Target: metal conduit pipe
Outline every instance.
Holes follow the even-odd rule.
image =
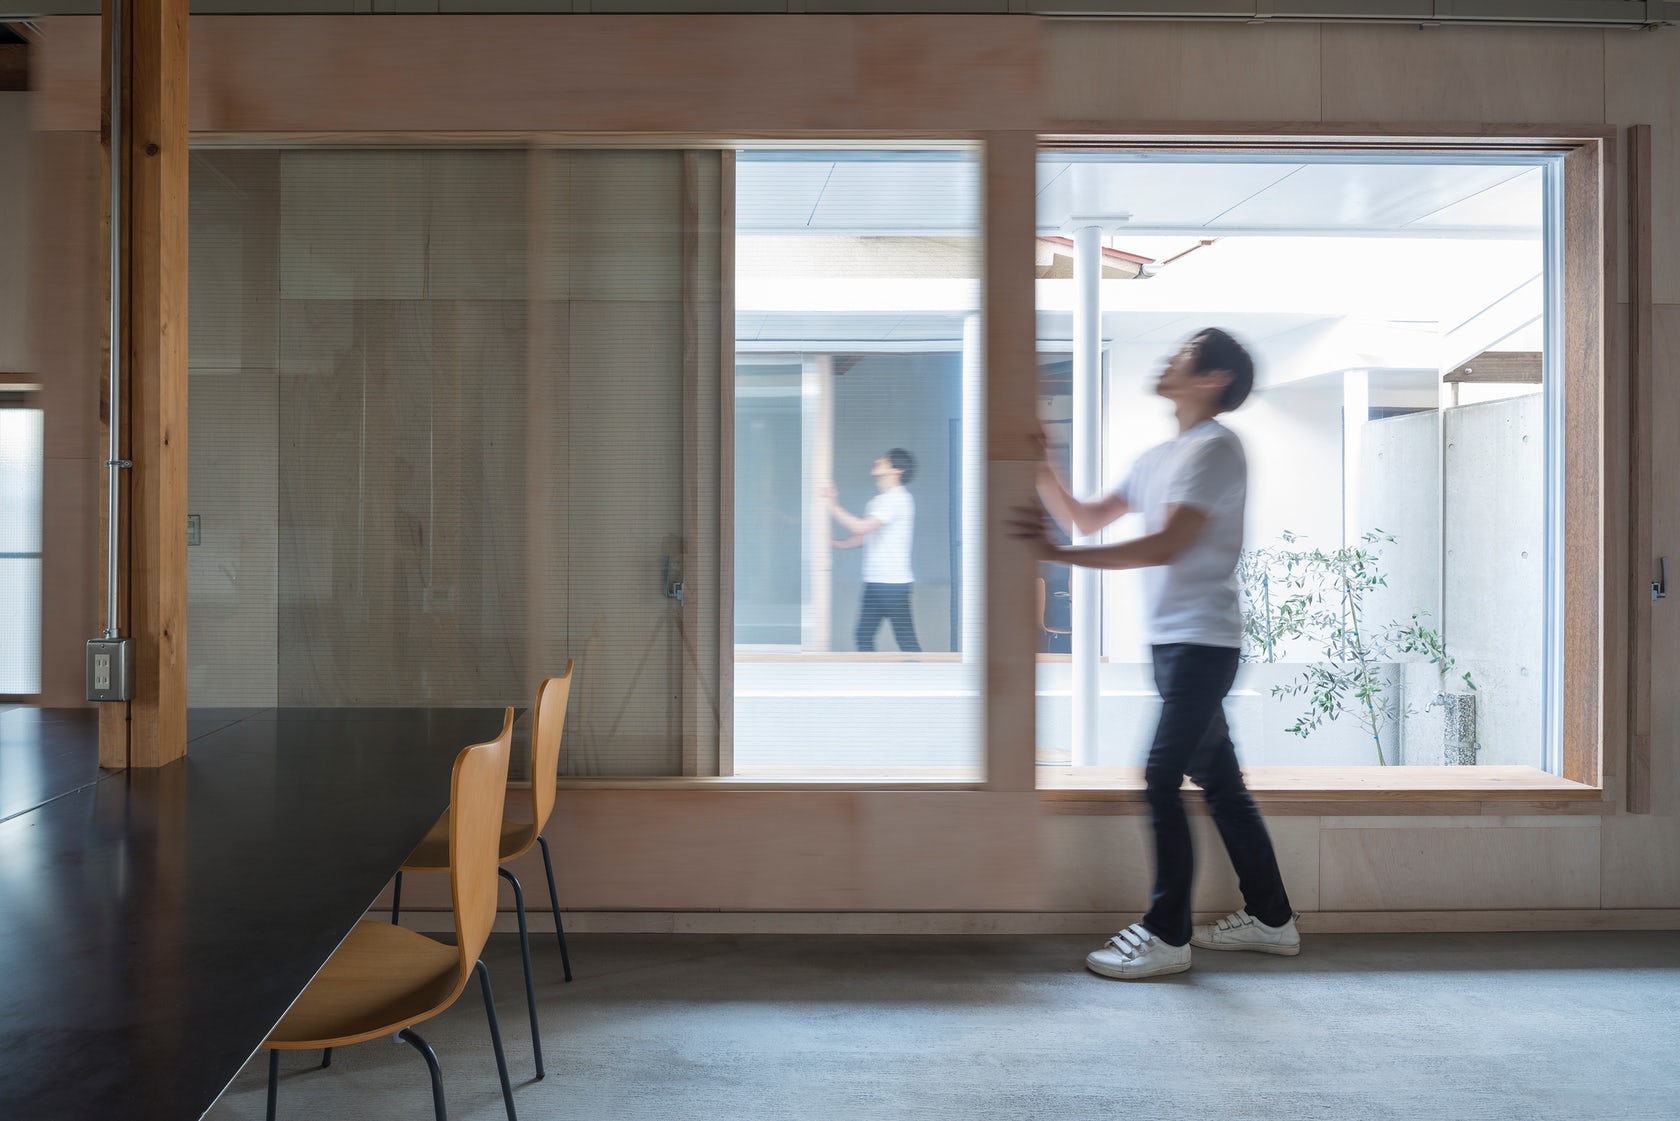
[[[107,481],[108,497],[107,580],[107,617],[104,639],[119,638],[118,619],[119,471],[132,466],[132,462],[120,459],[121,326],[122,146],[125,140],[122,128],[122,63],[123,9],[121,0],[111,0],[109,76],[110,85],[109,104],[109,313],[108,371],[109,383]]]

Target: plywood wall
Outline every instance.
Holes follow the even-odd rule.
[[[1654,126],[1658,412],[1680,416],[1680,235],[1680,34],[1525,29],[1196,26],[999,19],[736,17],[672,20],[292,17],[194,22],[194,128],[225,133],[386,129],[858,134],[870,130],[976,135],[986,143],[989,503],[1000,509],[1030,489],[1032,137],[1085,122],[1301,124],[1326,121],[1389,124]],[[990,791],[767,793],[568,792],[561,801],[568,862],[559,871],[566,902],[578,908],[912,910],[1036,909],[1088,915],[1134,912],[1146,903],[1148,850],[1137,818],[1096,815],[1043,816],[1032,793],[1030,607],[996,590],[1029,585],[1027,558],[997,532],[990,535],[986,722]],[[1511,926],[1612,909],[1680,907],[1680,700],[1657,693],[1650,815],[1293,816],[1276,821],[1281,858],[1298,906],[1346,915],[1388,913],[1397,926],[1417,923],[1416,912],[1500,912]],[[87,132],[98,125],[88,25],[52,20],[41,64],[40,118],[52,129]],[[1666,681],[1680,673],[1680,605],[1657,617],[1654,670]],[[1228,875],[1210,870],[1198,906],[1218,910],[1236,902]],[[1658,510],[1656,550],[1680,557],[1680,514]],[[1667,448],[1655,467],[1663,479],[1680,471]],[[368,67],[383,52],[402,56],[402,67]],[[57,548],[86,543],[66,529]],[[63,377],[85,373],[66,357]]]

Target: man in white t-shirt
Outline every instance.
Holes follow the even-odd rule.
[[[1148,628],[1161,713],[1144,772],[1155,840],[1156,874],[1150,908],[1141,921],[1123,930],[1087,957],[1088,969],[1109,977],[1129,980],[1189,970],[1192,947],[1297,955],[1300,938],[1265,825],[1243,780],[1222,708],[1238,667],[1242,625],[1235,568],[1242,548],[1247,466],[1240,439],[1215,418],[1243,403],[1253,384],[1253,362],[1247,351],[1226,332],[1213,327],[1199,332],[1166,361],[1154,391],[1174,406],[1180,435],[1142,454],[1119,489],[1086,502],[1072,497],[1046,461],[1039,469],[1038,494],[1052,519],[1091,535],[1130,512],[1143,514],[1143,535],[1115,545],[1056,546],[1040,511],[1023,511],[1012,523],[1018,535],[1037,542],[1041,559],[1107,569],[1144,569]],[[1216,923],[1192,927],[1191,892],[1193,861],[1190,830],[1179,791],[1186,773],[1201,788],[1236,872],[1246,907]]]
[[[841,507],[832,486],[826,495],[831,514],[851,535],[833,542],[834,549],[864,548],[862,601],[854,637],[858,651],[874,651],[874,637],[882,621],[889,621],[900,651],[920,652],[911,611],[911,594],[914,580],[911,558],[915,512],[914,500],[907,487],[915,475],[915,458],[903,448],[893,448],[874,461],[871,470],[878,492],[868,503],[861,518]]]

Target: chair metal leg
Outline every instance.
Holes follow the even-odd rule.
[[[397,925],[399,921],[400,903],[403,874],[400,868],[395,875],[391,916],[391,925]]]
[[[329,1047],[323,1050],[322,1059],[319,1069],[325,1069],[331,1066],[333,1048]]]
[[[440,1066],[436,1055],[430,1045],[409,1028],[405,1028],[397,1033],[396,1039],[409,1044],[419,1051],[426,1061],[430,1073],[436,1121],[448,1121]]]
[[[475,965],[479,977],[504,1100],[508,1121],[517,1121],[510,1083],[488,971],[480,959]]]
[[[542,851],[553,913],[560,947],[565,981],[570,983],[573,979],[569,960],[569,956],[556,891],[549,846],[545,836],[539,833],[537,839]]]
[[[514,890],[520,938],[537,1080],[541,1080],[545,1075],[541,1046],[537,1004],[535,995],[526,915],[521,884],[515,876],[505,868],[498,868],[498,874],[509,882]]]
[[[277,1098],[278,1050],[270,1050],[269,1055],[269,1061],[266,1114],[267,1121],[275,1121]]]

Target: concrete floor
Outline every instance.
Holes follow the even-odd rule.
[[[1680,933],[1541,934],[1309,936],[1298,959],[1199,952],[1192,972],[1146,982],[1114,982],[1086,973],[1082,956],[1101,939],[1065,936],[847,937],[592,935],[572,938],[575,983],[563,985],[552,935],[534,935],[548,1077],[534,1082],[516,936],[495,935],[487,952],[522,1120],[839,1119],[1327,1119],[1680,1119]],[[279,1118],[431,1118],[429,1088],[423,1060],[407,1046],[380,1040],[336,1052],[331,1070],[315,1071],[308,1055],[282,1056]],[[450,1113],[456,1121],[498,1121],[504,1116],[481,1003],[474,985],[451,1011],[419,1029],[441,1056]],[[208,1116],[216,1121],[263,1117],[267,1058],[256,1057]]]

